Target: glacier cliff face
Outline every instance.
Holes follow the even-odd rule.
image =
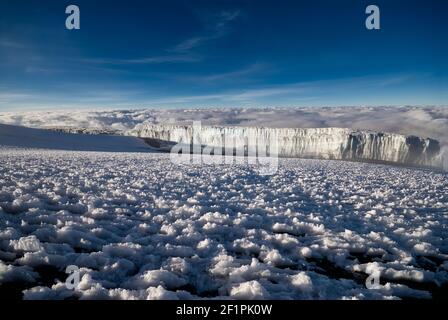
[[[281,128],[247,127],[189,126],[165,124],[141,124],[126,134],[144,138],[155,147],[169,146],[178,143],[189,145],[193,144],[212,147],[215,153],[221,153],[221,145],[226,151],[231,150],[235,153],[242,151],[247,155],[247,150],[256,146],[269,146],[270,154],[276,153],[281,157],[291,157],[381,162],[418,166],[442,168],[441,148],[437,140],[397,134],[355,130],[343,128]],[[274,142],[278,142],[278,147],[272,148]]]

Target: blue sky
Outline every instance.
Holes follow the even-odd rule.
[[[216,107],[314,106],[373,105],[448,105],[448,1],[441,0],[385,1],[342,0],[286,1],[232,1],[138,0],[116,1],[90,0],[0,0],[0,111],[75,108]],[[365,8],[370,4],[379,5],[381,12],[381,30],[368,31],[365,27]],[[65,29],[65,7],[70,4],[79,5],[81,13],[81,30]]]

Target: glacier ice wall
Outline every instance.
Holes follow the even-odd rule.
[[[269,145],[274,141],[278,141],[278,156],[283,157],[291,157],[325,159],[394,163],[406,165],[443,168],[443,161],[439,142],[433,139],[389,133],[356,130],[344,128],[277,128],[255,127],[203,126],[197,127],[171,124],[142,124],[127,132],[127,134],[144,138],[151,143],[156,142],[158,148],[164,144],[170,146],[176,143],[190,144],[194,143],[216,148],[233,146],[233,150],[247,150],[248,146],[261,145]]]

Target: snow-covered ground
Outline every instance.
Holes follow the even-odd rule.
[[[62,299],[69,298],[92,299],[193,299],[197,298],[274,299],[357,299],[428,298],[446,295],[448,279],[448,174],[429,171],[370,164],[317,160],[280,159],[277,175],[261,176],[251,167],[244,165],[174,165],[167,154],[33,150],[1,147],[0,154],[0,292],[20,295],[23,289],[25,299]],[[70,264],[81,268],[81,281],[75,290],[66,289],[64,269]],[[365,282],[367,275],[375,271],[381,271],[381,289],[366,289]]]
[[[147,144],[139,138],[114,135],[97,135],[75,134],[23,127],[19,126],[0,124],[0,145],[7,146],[25,148],[37,148],[63,150],[90,151],[136,152],[146,152],[151,151]]]

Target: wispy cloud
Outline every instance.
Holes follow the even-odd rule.
[[[52,74],[67,72],[66,71],[65,69],[54,68],[50,67],[32,66],[26,66],[24,69],[25,72],[31,74],[53,75]]]
[[[218,39],[223,37],[228,33],[230,29],[228,25],[231,21],[235,20],[240,14],[240,10],[233,11],[224,11],[214,16],[214,19],[205,26],[204,34],[188,38],[171,48],[165,50],[166,54],[136,58],[122,59],[105,58],[91,59],[82,59],[78,61],[89,63],[120,65],[145,64],[178,63],[188,63],[197,62],[202,60],[202,56],[193,53],[192,50],[200,46],[209,41]]]
[[[0,93],[0,102],[7,102],[16,101],[22,99],[26,99],[32,97],[31,95],[25,93],[15,92],[9,92],[7,93]]]
[[[50,93],[39,90],[26,90],[20,91],[8,90],[8,88],[2,88],[2,93],[0,93],[0,111],[11,110],[43,109],[62,108],[69,108],[80,109],[94,107],[133,107],[138,99],[146,91],[131,89],[110,88],[106,89],[102,88],[87,89],[80,86],[71,90],[55,90]]]
[[[188,54],[178,54],[176,55],[169,55],[151,56],[138,58],[126,59],[99,58],[97,59],[91,58],[93,59],[78,59],[78,61],[87,63],[104,64],[114,64],[112,65],[128,64],[132,65],[133,64],[156,64],[163,63],[186,62],[195,62],[200,60],[199,56]]]
[[[172,49],[169,51],[178,52],[183,52],[188,51],[200,45],[204,42],[211,39],[212,38],[206,37],[192,37],[194,38],[190,38],[183,41],[177,45]]]
[[[366,90],[375,90],[398,85],[414,78],[412,75],[385,75],[381,76],[369,76],[328,80],[320,80],[304,82],[290,83],[236,90],[225,91],[214,94],[193,95],[183,96],[174,96],[146,101],[150,104],[161,104],[165,105],[174,104],[202,104],[207,103],[214,104],[260,104],[269,101],[276,101],[281,104],[282,101],[301,101],[318,100],[322,97],[337,96],[344,92],[356,92]],[[237,72],[219,75],[216,75],[217,78],[231,76]]]
[[[424,76],[423,74],[416,76],[418,75],[410,74],[405,74],[403,75],[399,75],[387,77],[383,79],[380,79],[377,83],[378,86],[387,87],[392,85],[396,85],[404,83],[410,80],[412,80],[418,77],[419,78],[430,76],[429,74],[425,74]]]
[[[158,64],[181,63],[194,63],[202,60],[203,56],[192,51],[210,40],[218,39],[226,35],[230,29],[228,25],[231,21],[235,20],[240,14],[239,10],[233,11],[223,11],[216,14],[212,14],[207,17],[203,32],[196,36],[191,37],[179,43],[173,47],[167,48],[158,55],[151,55],[138,57],[122,58],[110,58],[106,57],[90,58],[73,58],[68,60],[77,62],[83,64],[87,64],[83,67],[88,67],[88,65],[112,65],[116,66],[123,65],[145,65]],[[10,38],[0,37],[0,48],[13,50],[24,49],[30,50],[34,53],[26,56],[21,55],[20,59],[32,60],[33,63],[28,62],[24,69],[25,73],[40,73],[45,74],[54,73],[55,69],[50,69],[37,63],[35,60],[39,58],[33,47],[28,44],[20,42]],[[14,55],[7,59],[14,59]],[[39,60],[47,61],[43,57]],[[213,80],[213,76],[208,80]],[[221,77],[217,74],[217,78]]]
[[[240,10],[236,10],[232,11],[224,11],[217,15],[217,16],[213,22],[206,26],[207,32],[203,34],[198,36],[194,36],[183,41],[174,47],[171,51],[176,52],[187,52],[202,45],[207,42],[211,40],[215,40],[220,38],[226,35],[230,30],[228,24],[240,16],[241,12]]]
[[[373,105],[384,104],[388,95],[404,82],[414,83],[417,78],[409,75],[393,75],[371,76],[291,83],[265,86],[257,86],[253,84],[248,87],[222,89],[215,91],[208,90],[184,95],[178,92],[170,92],[139,86],[125,87],[105,87],[87,84],[75,88],[63,86],[51,92],[44,92],[40,90],[18,92],[1,87],[0,102],[0,111],[22,108],[58,108],[70,106],[74,108],[103,107],[172,107],[243,106],[284,105],[293,106],[302,103],[317,105],[355,105],[366,104]],[[432,91],[423,89],[406,99],[398,100],[393,100],[395,104],[416,104],[421,103]],[[233,76],[239,72],[237,71],[226,74],[211,76],[218,79]],[[423,94],[424,98],[417,98]],[[251,70],[250,66],[247,71]]]
[[[307,96],[307,90],[294,85],[282,87],[268,87],[256,89],[250,89],[234,91],[228,91],[215,94],[190,95],[184,96],[174,96],[163,98],[149,100],[145,103],[158,105],[159,104],[163,105],[176,104],[196,104],[211,103],[228,104],[251,103],[255,103],[261,101],[263,98],[294,94],[296,95],[296,99],[303,100],[315,99],[317,97]],[[302,96],[298,95],[302,94]]]
[[[222,83],[227,81],[238,82],[244,80],[246,80],[252,76],[265,72],[269,70],[270,66],[266,64],[262,63],[255,63],[248,66],[235,70],[227,72],[207,74],[203,75],[169,75],[165,78],[168,78],[177,81],[192,82],[202,84],[206,84],[216,82]]]
[[[0,47],[7,48],[16,49],[20,49],[27,48],[25,47],[27,46],[22,43],[12,40],[5,38],[0,38]]]

